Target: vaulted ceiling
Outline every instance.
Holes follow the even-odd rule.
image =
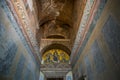
[[[56,48],[61,49],[65,51],[70,55],[72,50],[74,41],[76,37],[77,32],[79,27],[80,21],[83,14],[84,9],[86,2],[86,0],[36,0],[37,4],[38,15],[39,25],[39,30],[38,28],[36,37],[39,45],[41,54],[42,54],[47,50],[54,48]]]
[[[89,28],[89,24],[90,25],[96,9],[93,8],[97,7],[96,2],[100,2],[96,0],[12,0],[7,2],[11,3],[10,4],[11,10],[13,11],[13,15],[14,13],[16,19],[20,25],[20,27],[30,47],[38,61],[40,61],[40,57],[47,51],[51,49],[60,49],[65,51],[70,56],[72,60],[79,48],[84,40],[86,34]],[[17,13],[17,17],[16,15]]]

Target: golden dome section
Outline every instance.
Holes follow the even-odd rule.
[[[42,62],[45,63],[68,63],[70,58],[68,54],[64,51],[59,49],[52,49],[50,50],[45,52],[45,53],[42,57]]]

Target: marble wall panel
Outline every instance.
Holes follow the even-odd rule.
[[[98,74],[104,71],[105,69],[105,64],[104,59],[102,55],[102,52],[99,46],[97,41],[95,40],[92,45],[91,48],[91,54],[93,57],[93,62],[95,65],[95,69],[97,70],[95,70]]]
[[[105,40],[108,45],[110,52],[110,53],[113,57],[113,59],[114,59],[116,64],[120,64],[120,24],[118,24],[118,22],[111,16],[110,15],[103,27],[102,32],[104,36]]]

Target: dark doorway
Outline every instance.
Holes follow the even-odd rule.
[[[63,80],[63,78],[47,78],[47,80]]]

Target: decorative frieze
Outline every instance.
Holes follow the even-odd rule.
[[[90,16],[90,12],[94,3],[95,0],[90,1],[92,0],[88,0],[86,4],[82,18],[78,31],[75,41],[72,51],[71,55],[72,53],[72,57],[79,46],[80,45],[80,41],[81,41],[83,37],[83,33],[85,32],[86,26],[88,22]]]
[[[25,8],[25,5],[24,5],[22,0],[12,0],[12,2],[13,4],[18,17],[22,25],[20,26],[22,26],[22,30],[23,30],[25,34],[24,34],[27,39],[28,37],[28,43],[32,45],[32,48],[33,46],[36,53],[37,54],[39,54],[39,47],[38,49],[37,44],[35,36],[31,28],[32,26],[31,27],[32,23],[31,25],[30,20],[28,16],[27,12]],[[29,42],[29,40],[30,40],[30,41]]]

